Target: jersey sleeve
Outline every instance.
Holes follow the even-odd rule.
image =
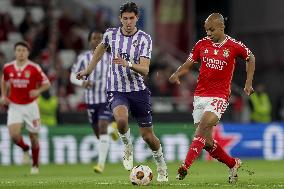
[[[193,62],[197,62],[200,58],[200,50],[202,43],[201,39],[200,41],[197,42],[191,51],[189,55],[188,59]]]
[[[242,42],[238,42],[236,45],[237,52],[237,56],[238,56],[243,59],[247,61],[249,59],[251,52]]]
[[[36,66],[36,75],[37,81],[40,81],[38,82],[42,84],[49,83],[49,80],[46,75],[42,70],[40,66]]]
[[[151,35],[144,35],[143,39],[144,37],[144,39],[142,43],[141,50],[141,52],[140,57],[151,58],[152,50],[152,40],[150,36]]]
[[[3,77],[4,81],[8,81],[9,79],[9,75],[7,69],[8,68],[4,66],[3,71]]]
[[[76,73],[86,68],[85,67],[84,61],[82,57],[82,55],[79,55],[77,58],[76,63],[75,61],[75,65],[74,63],[71,70],[72,73]]]
[[[101,43],[105,45],[105,47],[109,47],[110,45],[110,38],[112,29],[108,28],[110,29],[107,29],[105,33],[103,34],[103,38]]]

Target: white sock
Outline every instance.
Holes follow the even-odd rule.
[[[112,127],[112,123],[110,123],[107,128],[107,134],[110,134],[114,132],[116,130]]]
[[[125,145],[132,145],[130,133],[130,127],[127,132],[124,134],[122,134],[118,132],[119,135],[122,141]]]
[[[166,166],[166,165],[163,154],[162,150],[162,146],[160,144],[160,148],[156,151],[152,151],[152,154],[154,159],[157,166]]]
[[[99,153],[98,164],[104,167],[107,156],[108,150],[109,150],[110,140],[109,135],[105,134],[101,135],[100,134],[99,145]]]

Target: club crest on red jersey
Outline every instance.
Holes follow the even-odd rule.
[[[215,49],[214,50],[214,55],[218,55],[219,50]]]
[[[226,58],[230,57],[229,56],[230,51],[228,49],[224,49],[226,50],[223,50],[223,56]]]
[[[25,78],[30,78],[30,74],[31,76],[30,71],[26,71],[25,74]]]

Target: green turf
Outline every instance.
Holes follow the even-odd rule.
[[[41,166],[40,173],[39,175],[28,175],[30,167],[26,166],[0,166],[0,188],[12,188],[31,189],[35,188],[52,189],[104,189],[112,188],[116,189],[141,188],[138,186],[134,186],[129,182],[128,175],[129,173],[123,169],[122,164],[107,164],[104,174],[97,174],[92,171],[92,165],[45,165]],[[227,183],[227,168],[222,164],[215,162],[208,162],[198,161],[192,166],[190,174],[182,182],[175,179],[177,167],[178,167],[179,163],[168,163],[170,179],[168,183],[159,185],[156,180],[156,172],[154,171],[154,180],[148,188],[166,188],[181,189],[179,188],[194,189],[196,188],[201,189],[214,188],[218,189],[229,188],[258,188],[268,189],[275,188],[284,188],[284,161],[271,161],[249,160],[244,161],[243,169],[239,171],[239,183],[233,186]],[[155,171],[155,167],[153,163],[143,163],[148,165]]]

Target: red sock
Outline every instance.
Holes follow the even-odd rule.
[[[28,151],[29,149],[29,145],[28,145],[24,142],[22,137],[21,136],[20,140],[16,141],[15,139],[14,142],[14,143],[23,149],[23,151]]]
[[[37,146],[33,146],[32,149],[32,156],[33,162],[32,166],[35,167],[33,166],[38,167],[39,165],[39,152],[40,148],[39,145],[35,145]]]
[[[207,148],[205,148],[213,158],[217,159],[218,161],[223,163],[227,165],[230,168],[234,167],[235,163],[236,163],[234,158],[229,155],[217,142],[216,140],[213,140],[214,144],[213,143],[213,148],[210,149],[210,150]]]
[[[195,159],[201,154],[202,150],[205,145],[205,139],[201,136],[195,136],[193,139],[193,140],[191,144],[187,153],[187,154],[184,164],[185,162],[186,167],[189,168],[192,164]]]

